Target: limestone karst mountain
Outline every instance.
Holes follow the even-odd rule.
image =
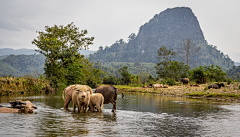
[[[110,46],[106,46],[105,48],[101,47],[99,49],[96,53],[90,55],[92,61],[111,62],[134,62],[136,61],[157,63],[157,50],[162,46],[173,49],[177,51],[182,41],[188,38],[192,40],[195,44],[195,45],[200,47],[200,50],[194,60],[190,65],[192,67],[196,67],[200,65],[212,65],[210,64],[218,65],[225,69],[229,68],[235,64],[229,57],[219,50],[217,50],[217,47],[212,45],[208,44],[204,37],[203,33],[201,29],[197,18],[189,7],[177,7],[176,8],[168,9],[160,13],[155,15],[150,21],[141,26],[139,30],[138,34],[131,34],[127,43],[121,39],[115,43]],[[174,60],[182,61],[181,59],[177,58]]]

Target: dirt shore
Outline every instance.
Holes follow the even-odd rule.
[[[214,100],[220,100],[229,101],[240,102],[240,90],[239,88],[240,82],[235,82],[228,85],[225,82],[225,87],[221,87],[220,89],[207,89],[207,86],[210,84],[201,84],[197,86],[184,86],[180,85],[176,86],[171,86],[167,88],[149,88],[135,87],[118,85],[115,86],[124,92],[129,92],[148,93],[157,94],[171,96],[181,96],[195,98],[204,98]]]

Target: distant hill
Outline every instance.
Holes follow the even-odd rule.
[[[38,76],[38,74],[43,74],[44,72],[43,67],[44,69],[45,61],[45,57],[42,55],[38,53],[33,50],[29,49],[21,49],[17,50],[9,49],[0,49],[0,53],[4,54],[1,56],[0,57],[0,77],[5,76],[10,76],[8,75],[15,76],[23,76],[28,74],[29,75]],[[84,50],[80,50],[81,54],[87,56],[91,53],[94,53],[95,51]]]
[[[234,62],[235,67],[236,66],[240,66],[240,62]]]
[[[80,49],[80,54],[87,56],[87,55],[95,53],[97,51],[86,50],[82,49],[81,51]]]
[[[33,49],[19,49],[15,50],[10,48],[2,48],[4,49],[0,49],[0,59],[2,59],[2,58],[7,56],[8,55],[25,55],[40,54],[37,52]],[[80,53],[83,55],[87,55],[95,53],[96,51],[85,50],[83,49],[79,51],[81,52]]]
[[[235,63],[229,57],[219,50],[217,50],[217,46],[209,45],[205,39],[196,16],[195,16],[190,8],[184,7],[175,7],[177,8],[167,9],[160,13],[155,15],[150,21],[141,26],[137,35],[133,33],[129,37],[128,42],[126,42],[121,39],[115,43],[110,46],[106,46],[105,48],[101,47],[99,49],[96,53],[90,55],[92,61],[111,62],[133,62],[137,61],[141,62],[156,63],[158,62],[157,58],[157,50],[162,46],[173,49],[178,52],[180,44],[184,39],[190,38],[195,44],[200,47],[200,51],[198,52],[198,56],[194,57],[195,62],[188,65],[192,67],[197,67],[200,65],[205,65],[207,66],[212,64],[221,66],[225,70],[232,67]],[[179,57],[173,60],[182,61]]]
[[[45,62],[45,58],[43,55],[39,54],[35,54],[33,55],[9,55],[9,56],[5,58],[0,60],[0,76],[9,76],[7,75],[16,76],[23,76],[27,74],[34,76],[38,76],[38,74],[43,74],[44,70],[43,70]]]
[[[35,50],[33,49],[19,49],[15,50],[10,48],[2,48],[4,49],[0,49],[0,56],[9,55],[13,54],[14,55],[23,55],[21,54],[26,55],[30,55],[38,52],[33,51]]]

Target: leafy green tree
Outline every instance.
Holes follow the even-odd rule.
[[[174,50],[170,48],[169,51],[165,46],[161,46],[163,47],[160,47],[158,51],[156,52],[158,52],[158,56],[157,58],[159,62],[158,62],[156,67],[155,65],[155,67],[157,71],[158,76],[162,78],[167,77],[166,73],[167,69],[166,71],[165,67],[171,64],[171,59],[176,56],[177,53],[173,51]]]
[[[122,78],[121,79],[124,85],[125,84],[131,83],[131,75],[128,71],[128,66],[124,66],[122,67],[118,70],[121,75]]]
[[[204,67],[200,66],[199,67],[191,70],[190,73],[190,78],[191,80],[195,80],[199,82],[197,83],[203,84],[201,83],[206,83],[208,79],[209,72],[205,71]]]
[[[217,66],[212,65],[210,66],[200,66],[197,68],[191,70],[190,72],[190,76],[192,80],[195,80],[199,82],[200,83],[206,83],[208,81],[218,81],[216,82],[224,81],[226,79],[226,75],[227,75],[222,69],[221,67],[216,65]]]
[[[157,73],[160,78],[169,78],[177,80],[181,77],[185,77],[189,74],[187,74],[190,67],[182,62],[179,63],[178,61],[172,61],[171,59],[175,57],[177,53],[172,50],[171,47],[168,51],[167,48],[164,46],[162,46],[158,51],[158,60],[159,62],[155,68],[157,69]]]
[[[167,77],[173,79],[177,81],[180,78],[186,77],[188,76],[188,72],[190,68],[187,64],[186,66],[183,62],[173,61],[171,61],[169,65],[165,66],[164,71],[165,69],[165,75],[164,73],[165,77]]]
[[[94,38],[92,37],[85,37],[87,33],[87,30],[83,30],[79,31],[79,29],[72,23],[65,26],[60,25],[60,26],[55,25],[51,27],[47,26],[45,27],[45,31],[38,31],[37,39],[32,40],[32,44],[34,44],[40,49],[36,50],[36,51],[42,54],[46,57],[45,62],[45,66],[44,68],[46,77],[51,81],[52,85],[56,88],[62,88],[68,85],[78,83],[87,83],[87,79],[88,81],[90,76],[85,74],[90,74],[90,71],[94,71],[98,72],[98,70],[88,68],[94,65],[92,65],[77,51],[83,48],[87,49],[90,44],[94,44],[92,42]],[[91,66],[85,66],[89,64]]]
[[[206,71],[210,72],[207,74],[209,74],[208,76],[210,81],[218,81],[216,82],[224,81],[226,79],[226,75],[227,75],[222,69],[220,66],[215,65],[215,67],[212,63],[212,65],[205,67],[207,66],[204,66],[206,70]]]

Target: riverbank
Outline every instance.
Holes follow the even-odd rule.
[[[170,86],[167,88],[148,88],[138,87],[134,87],[123,85],[116,85],[114,86],[125,92],[130,92],[143,93],[148,93],[164,95],[171,96],[181,96],[195,98],[204,98],[214,100],[222,100],[231,101],[240,102],[240,92],[239,85],[240,87],[240,82],[234,82],[228,85],[226,84],[228,83],[224,83],[225,85],[226,86],[219,89],[207,89],[207,85],[210,85],[208,84],[201,84],[197,86],[181,86],[183,85]]]
[[[22,77],[18,78],[14,77],[0,77],[0,96],[2,96],[14,94],[18,94],[35,93],[45,93],[54,92],[54,89],[49,85],[49,81],[42,79],[27,77]]]

